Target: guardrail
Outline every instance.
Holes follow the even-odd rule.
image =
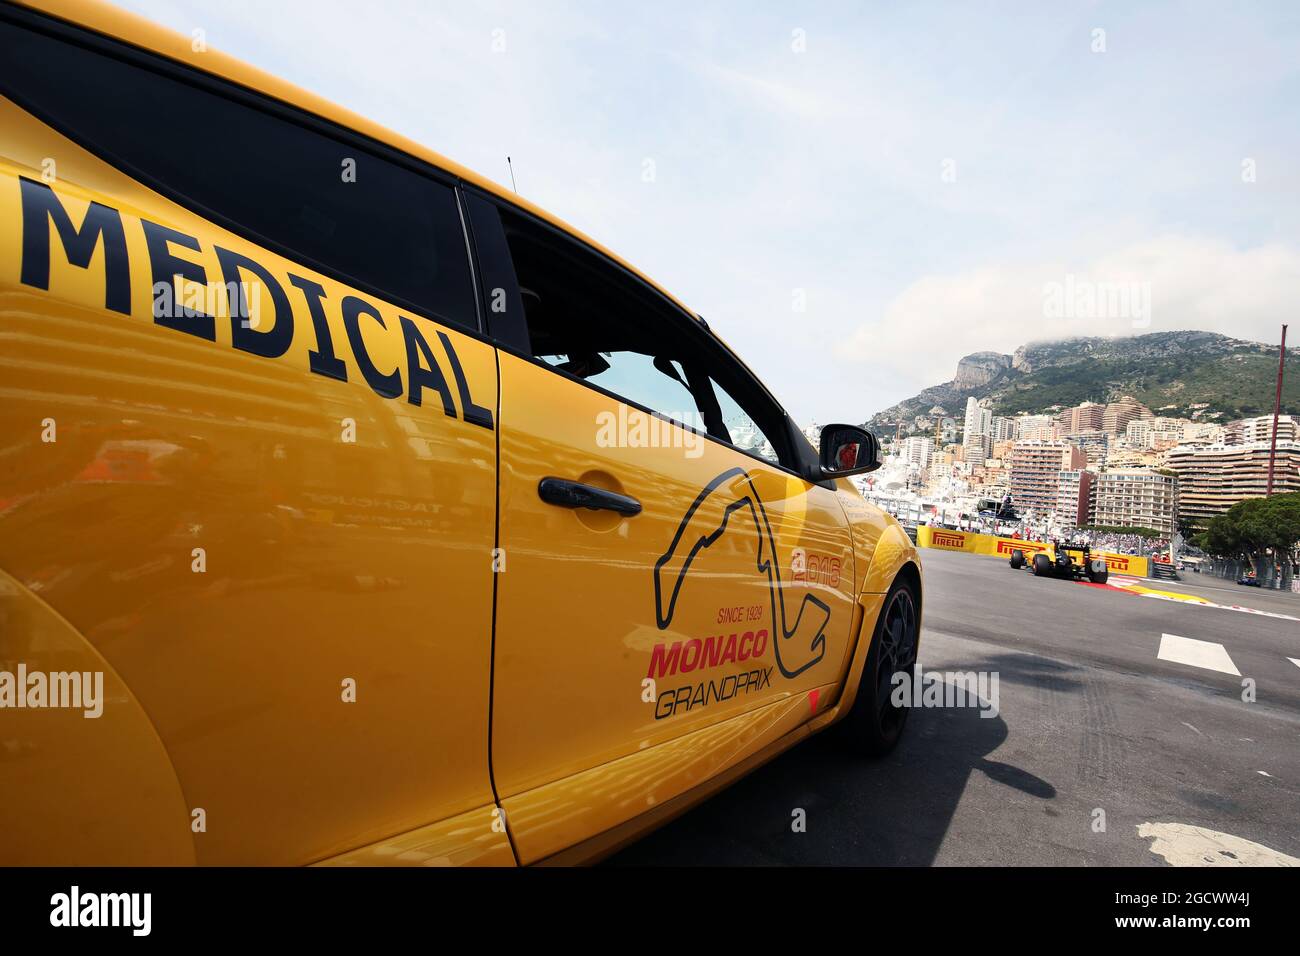
[[[921,547],[952,551],[959,551],[1009,559],[1013,550],[1020,549],[1029,557],[1035,553],[1052,551],[1050,542],[1033,541],[990,535],[977,532],[956,531],[920,525],[917,530],[916,544]],[[1094,550],[1091,554],[1105,559],[1109,570],[1114,573],[1146,577],[1150,576],[1150,561],[1146,557],[1120,554],[1113,552]]]

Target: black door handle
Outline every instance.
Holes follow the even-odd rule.
[[[583,508],[591,510],[609,510],[625,516],[635,516],[642,511],[641,503],[635,498],[578,482],[547,476],[538,483],[538,496],[547,503],[572,509]]]

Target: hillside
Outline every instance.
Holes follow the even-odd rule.
[[[1223,422],[1272,412],[1278,348],[1207,332],[1186,331],[1157,333],[1123,338],[1082,338],[1026,344],[1011,355],[984,351],[962,358],[953,380],[930,388],[875,415],[867,424],[881,429],[925,415],[936,405],[960,422],[968,397],[991,398],[995,415],[1048,412],[1085,401],[1105,402],[1130,394],[1159,414]],[[1283,411],[1300,410],[1300,358],[1288,351]]]

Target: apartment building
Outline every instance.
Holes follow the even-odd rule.
[[[1184,420],[1183,431],[1183,442],[1190,442],[1195,441],[1210,444],[1223,443],[1225,426],[1211,422],[1199,422]]]
[[[1262,416],[1232,422],[1224,426],[1223,444],[1249,444],[1270,442],[1272,434],[1272,416]],[[1296,421],[1289,415],[1279,416],[1277,437],[1279,441],[1297,441]]]
[[[1050,440],[1057,438],[1057,421],[1052,415],[1020,415],[1015,420],[1015,439],[1035,439]]]
[[[1262,497],[1266,494],[1269,453],[1269,442],[1256,442],[1251,444],[1220,444],[1205,446],[1180,445],[1166,452],[1166,466],[1177,474],[1179,483],[1179,509],[1182,516],[1203,526],[1211,518],[1228,510],[1234,504],[1249,497]],[[1273,488],[1275,493],[1300,492],[1300,441],[1278,441]]]
[[[1111,445],[1112,436],[1107,432],[1100,430],[1090,430],[1079,432],[1070,436],[1069,441],[1081,449],[1087,458],[1088,464],[1098,469],[1106,461]]]
[[[932,453],[926,472],[930,480],[945,479],[952,477],[954,473],[954,466],[950,457],[941,452]]]
[[[1148,408],[1130,397],[1125,396],[1118,401],[1106,405],[1100,430],[1112,435],[1121,435],[1125,434],[1128,424],[1135,420],[1152,417],[1152,413]]]
[[[1106,456],[1105,463],[1106,469],[1136,468],[1155,468],[1163,463],[1161,454],[1154,449],[1142,448],[1120,448],[1112,447]]]
[[[1057,496],[1055,515],[1058,528],[1066,532],[1071,531],[1080,526],[1092,523],[1096,491],[1094,480],[1096,476],[1092,472],[1081,469],[1063,470],[1058,473]]]
[[[1061,411],[1057,417],[1057,427],[1060,435],[1071,435],[1081,432],[1098,431],[1103,428],[1106,406],[1090,402],[1085,402],[1080,405]]]
[[[963,444],[966,459],[982,461],[990,456],[992,448],[992,436],[993,416],[990,410],[980,404],[974,397],[968,399],[963,430]]]
[[[1023,512],[1054,513],[1057,507],[1059,476],[1060,471],[1079,470],[1086,467],[1086,456],[1078,447],[1063,440],[1028,439],[1015,442],[1010,455],[1010,489],[1018,509]]]
[[[1162,417],[1132,419],[1126,426],[1125,437],[1128,444],[1137,448],[1158,448],[1179,443],[1184,439],[1185,429],[1191,423],[1183,419]]]
[[[1057,415],[1057,424],[1060,434],[1067,435],[1100,431],[1113,435],[1124,435],[1129,422],[1153,416],[1151,410],[1128,395],[1116,401],[1106,404],[1087,402],[1061,412]]]
[[[1150,528],[1171,536],[1176,529],[1178,514],[1178,481],[1176,477],[1148,469],[1117,469],[1104,472],[1098,476],[1093,521],[1097,525]]]
[[[899,443],[899,454],[902,460],[907,463],[910,469],[914,471],[924,471],[928,466],[933,449],[933,441],[928,437],[911,436]]]

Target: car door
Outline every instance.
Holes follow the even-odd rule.
[[[810,717],[838,677],[852,626],[851,547],[843,513],[832,491],[798,476],[790,425],[776,405],[695,319],[605,256],[531,218],[482,202],[473,219],[486,286],[501,289],[502,321],[508,330],[511,309],[523,309],[527,336],[500,349],[500,570],[497,576],[492,743],[493,778],[522,863],[534,862],[672,799]]]
[[[376,859],[512,862],[507,839],[494,825],[487,742],[496,492],[496,355],[482,336],[455,182],[379,146],[178,63],[5,6],[0,12],[0,318],[4,400],[0,405],[0,567],[50,613],[44,629],[0,607],[0,657],[36,669],[58,665],[42,636],[65,626],[110,668],[103,720],[68,721],[62,747],[15,730],[11,742],[31,759],[0,762],[0,790],[33,833],[0,853],[21,860],[27,845],[69,847],[66,862],[130,862],[139,856],[105,857],[105,835],[141,824],[157,844],[187,843],[200,864],[313,863],[415,830],[420,844]],[[157,131],[159,115],[185,116],[195,129],[240,131],[187,149]],[[75,764],[79,752],[127,753],[118,738],[137,718],[147,728],[139,762]],[[186,802],[170,816],[139,817],[158,802],[158,778],[174,779]]]

